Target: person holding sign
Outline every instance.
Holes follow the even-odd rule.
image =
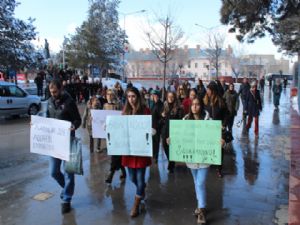
[[[100,109],[100,102],[96,96],[93,96],[87,103],[83,116],[83,122],[82,127],[87,129],[89,135],[90,143],[90,153],[93,153],[94,151],[94,139],[92,135],[92,122],[91,109]],[[97,152],[100,152],[101,143],[101,139],[97,139]]]
[[[139,210],[141,200],[145,197],[145,172],[147,167],[151,165],[151,157],[131,156],[122,156],[122,165],[128,168],[129,175],[131,180],[136,187],[136,192],[134,204],[132,208],[130,213],[131,217],[135,217],[139,215],[140,208]],[[126,101],[123,112],[123,115],[150,115],[150,110],[144,105],[143,105],[140,93],[135,87],[129,87],[126,92]]]
[[[178,101],[175,93],[171,92],[167,92],[167,99],[164,103],[164,104],[161,121],[162,130],[161,130],[163,145],[164,150],[169,161],[168,167],[169,173],[174,173],[175,163],[175,162],[169,160],[169,145],[167,144],[167,140],[169,137],[169,126],[170,120],[181,120],[183,117],[183,110]]]
[[[205,182],[209,166],[208,164],[191,163],[187,163],[187,167],[190,168],[193,177],[195,188],[196,195],[198,204],[197,203],[197,207],[195,210],[195,214],[197,217],[197,223],[206,223],[206,213],[205,209],[206,205],[206,195]],[[190,108],[190,113],[185,116],[183,120],[205,120],[209,119],[209,114],[204,109],[204,105],[202,99],[198,98],[193,99]]]
[[[122,174],[120,176],[120,180],[123,181],[126,179],[126,171],[121,162],[121,156],[116,155],[112,155],[111,158],[110,171],[106,178],[105,182],[109,184],[111,184],[115,171],[121,169]],[[115,101],[117,100],[115,95],[112,89],[108,89],[106,93],[106,97],[107,103],[104,104],[103,109],[106,110],[120,110],[120,104],[119,104]]]
[[[69,94],[63,91],[62,85],[59,80],[54,80],[49,84],[49,88],[51,96],[48,100],[47,117],[56,119],[69,121],[72,123],[71,132],[71,137],[75,137],[75,130],[80,126],[81,122],[81,117],[75,102]],[[50,157],[50,165],[51,175],[63,189],[60,196],[62,200],[61,210],[62,214],[70,212],[71,208],[71,203],[72,197],[74,193],[75,179],[74,174],[68,173],[63,169],[63,174],[61,171],[61,164],[65,162],[59,158]]]

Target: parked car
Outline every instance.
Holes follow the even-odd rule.
[[[40,97],[28,94],[25,90],[17,86],[13,83],[6,82],[0,81],[0,117],[3,117],[17,115],[21,115],[25,114],[32,115],[36,115],[39,111],[41,108],[41,101]]]

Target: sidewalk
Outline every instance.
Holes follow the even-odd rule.
[[[291,145],[292,149],[291,154],[290,172],[289,185],[289,225],[299,225],[300,223],[300,116],[296,110],[294,110],[291,106],[291,124],[290,128],[291,138]]]

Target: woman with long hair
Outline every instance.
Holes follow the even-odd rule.
[[[135,217],[139,215],[140,208],[139,210],[141,200],[145,198],[145,172],[147,167],[151,165],[151,157],[133,156],[122,156],[122,166],[127,167],[131,181],[133,182],[136,187],[136,192],[134,204],[132,208],[130,213],[131,217]],[[151,115],[150,110],[142,102],[141,96],[139,90],[133,87],[131,87],[126,90],[126,101],[123,112],[123,115]]]
[[[206,94],[203,100],[205,109],[209,114],[209,117],[213,120],[221,120],[223,129],[225,129],[225,128],[227,124],[227,111],[225,103],[223,99],[220,95],[219,92],[218,85],[215,81],[211,81],[207,87],[206,92]],[[217,167],[217,174],[220,178],[223,176],[222,171],[222,165],[218,166]]]
[[[122,157],[117,155],[112,155],[111,158],[110,171],[106,178],[105,182],[109,184],[111,184],[115,171],[121,169],[120,181],[121,179],[122,183],[126,178],[126,171],[124,167],[123,165],[122,167]],[[106,97],[107,103],[104,104],[103,109],[106,110],[120,110],[120,104],[117,100],[115,94],[112,89],[108,89],[106,92]]]
[[[208,171],[210,165],[208,164],[192,163],[186,163],[187,167],[190,168],[193,177],[196,195],[197,201],[197,207],[194,212],[197,217],[197,223],[201,224],[206,223],[206,191],[205,182]],[[204,106],[203,101],[201,98],[198,97],[193,99],[189,109],[190,109],[190,112],[184,118],[184,120],[205,120],[209,119],[209,114],[204,110]]]
[[[163,147],[167,157],[169,161],[168,168],[168,169],[170,173],[174,173],[175,163],[175,162],[169,160],[169,147],[167,143],[167,139],[169,138],[169,121],[172,120],[179,120],[183,118],[183,110],[181,106],[176,97],[176,94],[173,92],[168,92],[166,101],[164,102],[163,111],[161,115],[161,125],[162,129],[161,132]]]
[[[183,86],[184,85],[179,85],[177,89],[177,94],[176,92],[177,98],[177,99],[181,104],[183,101],[187,96],[186,91]]]

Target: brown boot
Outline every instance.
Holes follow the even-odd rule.
[[[137,217],[139,214],[139,208],[141,200],[141,197],[135,196],[135,199],[134,204],[131,210],[130,215],[132,217]]]
[[[197,223],[200,224],[205,224],[206,222],[206,213],[204,208],[200,208],[196,211],[198,211],[197,219]]]

